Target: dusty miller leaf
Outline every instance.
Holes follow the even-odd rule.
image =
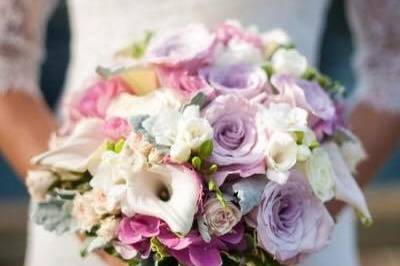
[[[257,175],[250,177],[246,178],[232,185],[233,190],[239,199],[239,203],[242,214],[244,215],[248,213],[256,206],[260,203],[264,189],[267,183],[267,178],[263,175]]]

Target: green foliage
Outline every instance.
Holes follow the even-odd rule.
[[[145,53],[147,49],[149,43],[153,36],[153,33],[151,32],[146,32],[144,37],[142,41],[137,42],[132,45],[132,50],[131,54],[133,58],[138,59],[139,59],[144,56]]]
[[[37,204],[34,209],[33,216],[33,220],[36,224],[41,225],[48,231],[53,232],[60,234],[73,230],[75,226],[75,222],[71,214],[72,208],[72,201],[53,198],[52,197],[49,201]]]
[[[208,102],[208,98],[203,92],[199,92],[192,98],[188,105],[195,105],[199,106],[200,109],[204,107],[207,103]]]
[[[199,148],[198,155],[201,159],[205,160],[210,157],[213,151],[213,142],[212,140],[208,140],[201,144],[201,146]]]
[[[195,169],[198,171],[200,171],[202,166],[202,159],[200,157],[196,156],[194,156],[191,160],[192,165],[194,168]]]

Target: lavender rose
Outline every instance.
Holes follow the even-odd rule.
[[[258,115],[259,107],[251,103],[244,98],[234,95],[223,95],[217,97],[204,112],[204,116],[210,123],[214,131],[213,139],[214,145],[213,153],[211,159],[220,166],[220,171],[216,176],[216,180],[219,185],[223,183],[227,175],[231,173],[236,173],[243,177],[265,172],[263,150],[265,145],[264,133],[259,123],[256,122]]]
[[[201,70],[200,73],[204,80],[220,94],[236,94],[242,96],[246,98],[251,98],[257,96],[263,90],[266,83],[267,79],[266,73],[260,68],[256,66],[245,64],[238,64],[224,67],[220,67],[216,66],[206,68]]]
[[[278,260],[282,263],[297,263],[306,255],[318,251],[327,244],[334,226],[334,221],[320,200],[314,196],[310,187],[303,176],[296,172],[292,172],[287,183],[282,186],[274,182],[269,182],[265,188],[264,192],[263,199],[258,209],[257,220],[257,231],[261,246]]]
[[[166,32],[157,36],[150,42],[146,56],[146,60],[151,63],[168,66],[175,66],[183,64],[197,64],[206,58],[211,52],[216,37],[211,33],[203,25],[193,24],[180,29]]]

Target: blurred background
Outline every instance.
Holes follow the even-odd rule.
[[[359,240],[362,262],[362,266],[400,266],[400,150],[391,158],[367,190],[367,196],[372,213],[376,224],[369,228],[359,227]],[[0,266],[18,266],[23,265],[23,259],[25,243],[28,201],[28,196],[22,184],[4,160],[0,156],[0,176],[1,180],[0,191],[0,238]],[[320,48],[321,52],[320,65],[321,70],[346,86],[349,92],[349,97],[354,89],[355,78],[351,66],[352,44],[349,29],[347,24],[342,0],[333,1],[328,12],[325,31]],[[54,109],[61,92],[69,56],[69,34],[67,10],[65,3],[62,3],[54,14],[49,24],[47,35],[47,59],[43,66],[41,85],[44,95],[49,105]]]

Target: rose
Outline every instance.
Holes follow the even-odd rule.
[[[46,170],[32,170],[30,171],[29,171],[26,179],[26,183],[29,193],[33,200],[39,202],[39,201],[43,201],[47,192],[51,186],[52,185],[57,181],[57,178],[55,174],[50,171]]]
[[[215,35],[211,33],[202,25],[196,24],[192,24],[183,28],[172,31],[168,31],[155,37],[149,44],[145,58],[146,61],[155,64],[173,67],[184,64],[186,66],[195,66],[202,63],[209,55],[212,49],[215,39]]]
[[[332,231],[334,227],[334,221],[320,200],[314,196],[304,177],[295,172],[291,172],[290,178],[286,184],[280,185],[274,182],[268,183],[264,191],[262,202],[258,208],[257,219],[257,233],[261,247],[267,251],[280,262],[285,264],[298,263],[305,255],[313,253],[321,249],[328,243]]]
[[[110,138],[112,140],[118,140],[122,138],[126,139],[131,130],[130,126],[126,120],[122,118],[118,117],[113,117],[115,118],[108,119],[105,123],[103,127],[103,131],[106,137]]]
[[[102,238],[103,239],[108,242],[115,238],[117,235],[119,224],[120,220],[114,217],[106,217],[101,223],[99,228],[96,232],[97,236]]]
[[[200,74],[207,83],[212,87],[220,94],[236,94],[243,97],[247,98],[251,98],[257,96],[263,90],[267,80],[267,77],[264,71],[260,68],[252,65],[244,64],[240,64],[238,65],[234,65],[223,67],[217,67],[217,66],[205,68],[200,70]]]
[[[284,184],[287,180],[289,175],[289,170],[296,164],[297,154],[297,145],[295,141],[291,135],[287,133],[281,132],[274,132],[268,140],[266,148],[266,160],[268,168],[267,171],[267,177],[271,180],[276,182],[280,184]]]
[[[324,202],[328,201],[334,197],[335,191],[334,172],[331,164],[330,159],[326,151],[322,148],[315,148],[312,152],[311,156],[306,162],[306,174],[308,178],[310,184],[315,194],[320,200]]]
[[[287,49],[281,48],[276,51],[273,55],[271,61],[272,67],[275,73],[283,74],[287,74],[292,76],[299,77],[306,71],[307,67],[307,59],[296,50],[294,49]]]
[[[72,213],[73,217],[77,220],[78,228],[82,231],[89,231],[96,225],[100,222],[101,214],[97,213],[94,207],[94,195],[92,191],[90,191],[83,194],[82,195],[78,193],[75,197],[73,201],[73,206]]]
[[[214,147],[211,160],[219,165],[222,174],[216,176],[217,183],[222,184],[227,175],[231,172],[239,173],[242,177],[246,177],[254,173],[253,169],[257,169],[260,173],[264,173],[263,165],[265,136],[261,125],[256,121],[259,114],[259,106],[251,103],[244,98],[234,95],[223,95],[217,97],[207,108],[204,112],[204,116],[210,123],[214,131],[213,139]],[[224,168],[229,168],[229,171],[225,171]],[[256,167],[259,165],[263,167]]]
[[[230,20],[223,23],[217,26],[214,31],[216,35],[217,40],[227,45],[231,40],[239,40],[246,43],[250,44],[254,47],[258,48],[262,48],[262,41],[255,31],[251,29],[246,29],[237,21]]]
[[[107,110],[113,99],[121,93],[128,90],[123,82],[123,81],[118,78],[114,78],[107,80],[100,80],[95,83],[82,93],[77,101],[72,104],[74,114],[72,114],[73,117],[80,118],[81,116],[86,117],[95,117],[104,118]]]
[[[205,224],[208,228],[208,234],[213,235],[219,236],[224,235],[230,232],[235,225],[240,221],[241,217],[241,212],[234,204],[230,202],[226,202],[226,206],[222,206],[221,202],[215,198],[208,199],[204,205],[204,212],[202,218]]]
[[[206,83],[196,73],[192,73],[183,67],[182,69],[176,68],[166,68],[160,67],[156,69],[159,80],[161,86],[177,90],[180,94],[186,98],[190,98],[194,93],[200,91],[198,90],[204,89],[207,93],[207,89],[210,90],[209,88],[206,88]]]

